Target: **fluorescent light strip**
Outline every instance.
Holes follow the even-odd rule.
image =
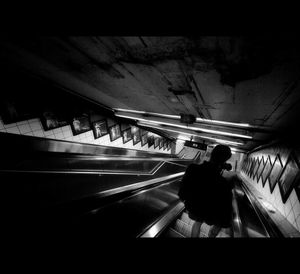
[[[172,132],[179,133],[177,134],[182,134],[190,136],[196,136],[202,138],[216,141],[229,144],[244,145],[244,143],[237,142],[224,140],[222,139],[215,138],[211,137],[203,136],[200,135],[187,133],[179,131],[157,127],[155,126],[142,123],[137,123],[141,126],[145,126],[155,128]],[[179,137],[178,139],[180,139]]]
[[[218,139],[207,137],[202,137],[200,138],[204,138],[212,140],[219,143],[230,145],[230,144],[233,145],[244,145],[241,143],[233,142],[220,139]],[[189,141],[188,139],[184,140],[186,139],[182,139],[180,140]]]
[[[238,137],[243,138],[252,139],[252,137],[251,136],[238,134],[221,131],[212,130],[194,127],[191,127],[180,125],[164,122],[157,121],[153,120],[146,119],[124,115],[116,114],[116,116],[126,118],[142,121],[158,124],[170,125],[170,126],[193,130],[198,131],[215,134],[218,134],[226,136]]]
[[[217,120],[213,120],[201,118],[196,118],[196,121],[199,122],[203,122],[212,123],[219,124],[230,125],[244,127],[251,127],[251,125],[246,123],[237,123],[222,121]]]
[[[251,125],[247,123],[239,123],[229,122],[217,120],[208,119],[200,118],[196,118],[196,121],[199,122],[213,123],[216,124],[230,125],[242,127],[251,127]],[[158,113],[152,112],[138,111],[136,110],[120,109],[117,108],[113,110],[126,112],[130,113],[147,114],[148,114],[164,117],[176,119],[180,119],[181,118],[180,115],[171,115]]]
[[[135,110],[121,109],[116,108],[116,109],[113,110],[126,112],[130,113],[145,114],[158,116],[163,117],[175,119],[180,119],[180,115],[172,115],[157,113],[151,112],[139,111]]]

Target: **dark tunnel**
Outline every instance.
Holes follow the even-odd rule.
[[[44,235],[49,232],[63,237],[71,232],[89,234],[96,238],[191,238],[198,219],[194,219],[184,199],[178,196],[188,167],[193,166],[197,168],[212,162],[212,152],[217,145],[230,146],[231,155],[227,162],[231,168],[222,167],[219,176],[232,185],[230,206],[231,210],[230,225],[219,229],[215,238],[291,238],[300,237],[300,154],[298,126],[300,122],[300,51],[299,36],[287,35],[237,36],[55,36],[1,37],[0,42],[1,77],[0,126],[0,143],[1,147],[0,170],[3,199],[2,227],[7,233],[21,237]],[[214,208],[222,198],[218,193],[218,187],[213,188],[210,198],[198,209]],[[191,179],[198,184],[199,194],[212,182],[200,173]],[[210,238],[213,224],[204,222],[196,238]],[[216,212],[222,211],[221,205]]]

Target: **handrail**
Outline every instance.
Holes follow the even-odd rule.
[[[84,208],[86,212],[88,211],[93,212],[94,203],[97,202],[97,207],[99,206],[99,202],[104,206],[126,198],[128,198],[134,195],[138,195],[139,193],[144,191],[148,189],[167,184],[173,183],[177,181],[183,176],[184,172],[179,173],[170,175],[150,180],[148,180],[124,186],[102,191],[74,201],[70,201],[66,203],[60,203],[48,208],[50,211],[54,210],[58,214],[62,214],[66,209],[69,215],[71,211],[74,211],[70,208],[78,209],[83,207],[81,205],[85,204]]]
[[[143,157],[147,157],[151,156],[165,158],[171,158],[178,159],[177,155],[166,153],[149,151],[145,151],[134,149],[100,145],[76,142],[72,141],[52,139],[48,138],[32,136],[20,135],[8,133],[4,133],[0,132],[0,144],[2,153],[6,152],[7,154],[11,154],[12,151],[16,153],[20,153],[20,151],[25,153],[40,152],[52,152],[71,153],[87,155],[107,155],[126,156],[130,156],[134,157],[138,156]]]
[[[239,211],[238,207],[237,198],[236,189],[233,189],[232,194],[233,192],[232,206],[233,210],[232,221],[233,237],[236,238],[240,238],[245,237],[244,229],[243,229]]]
[[[169,181],[170,180],[177,180],[182,176],[184,175],[184,172],[180,172],[178,173],[154,179],[144,181],[125,186],[119,187],[112,189],[100,192],[96,194],[95,195],[99,197],[104,197],[113,195],[119,193],[127,191],[130,191],[139,189],[143,187],[152,185],[160,183]]]
[[[251,192],[248,187],[244,184],[243,180],[241,180],[240,183],[243,190],[248,199],[251,204],[265,231],[269,238],[283,238],[284,236],[272,219],[270,217],[266,210],[264,209],[256,198]]]
[[[176,203],[176,205],[171,208],[167,213],[162,216],[157,220],[156,220],[152,223],[137,236],[137,238],[151,238],[158,237],[168,226],[173,220],[177,218],[179,214],[183,211],[185,207],[183,203],[183,202],[180,201]]]

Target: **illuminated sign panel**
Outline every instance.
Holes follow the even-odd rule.
[[[184,145],[185,146],[194,148],[206,151],[207,149],[207,145],[202,143],[194,142],[190,141],[186,141]]]

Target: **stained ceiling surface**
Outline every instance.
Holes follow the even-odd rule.
[[[3,64],[9,64],[23,69],[30,74],[37,75],[113,109],[123,109],[122,116],[132,117],[137,121],[153,120],[157,129],[162,128],[172,137],[176,138],[181,136],[198,141],[216,138],[238,143],[233,146],[249,150],[273,138],[279,134],[292,132],[300,121],[300,96],[299,87],[300,65],[300,47],[297,35],[263,35],[265,36],[242,37],[199,36],[189,37],[151,37],[147,36],[127,37],[42,37],[2,38],[0,42],[0,59]],[[188,126],[181,123],[176,117],[181,114],[189,114],[199,118],[196,123]],[[248,124],[248,127],[236,125],[210,123],[209,120]],[[132,110],[148,112],[147,118],[141,113],[126,112],[125,110]],[[156,113],[160,114],[175,115],[169,117],[157,116]],[[238,136],[232,136],[221,132],[231,133]],[[251,136],[251,138],[243,137],[239,135]],[[148,122],[149,128],[152,122]]]

